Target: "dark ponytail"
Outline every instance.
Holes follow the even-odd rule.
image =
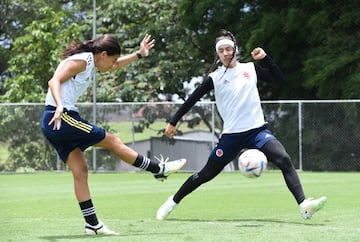
[[[121,49],[117,39],[110,35],[106,34],[99,37],[93,40],[89,40],[81,42],[75,42],[71,44],[63,51],[61,55],[61,59],[64,59],[75,54],[86,52],[91,52],[94,54],[101,53],[102,51],[106,51],[108,55],[120,55],[121,53]]]

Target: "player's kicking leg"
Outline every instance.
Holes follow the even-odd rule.
[[[159,162],[160,171],[154,175],[155,178],[161,181],[164,181],[170,174],[178,172],[185,164],[186,163],[186,159],[184,159],[184,158],[172,161],[168,161],[169,158],[164,159],[162,155],[161,156],[160,158],[155,157]]]

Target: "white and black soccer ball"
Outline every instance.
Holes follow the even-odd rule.
[[[268,163],[267,159],[263,152],[257,149],[248,149],[241,154],[238,160],[238,163],[239,169],[244,176],[250,178],[256,178],[261,176],[263,172],[266,168]]]

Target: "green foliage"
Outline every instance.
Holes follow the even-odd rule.
[[[256,25],[247,43],[247,50],[257,45],[263,46],[281,67],[288,81],[288,85],[277,87],[263,85],[265,93],[269,93],[267,98],[281,98],[302,99],[311,98],[316,99],[357,98],[359,94],[358,79],[360,58],[359,45],[360,32],[358,13],[360,1],[293,1],[283,2],[258,1],[261,14],[261,21]]]
[[[0,134],[1,132],[0,140],[7,143],[10,154],[2,169],[6,171],[14,171],[20,167],[30,167],[36,170],[50,170],[56,168],[56,160],[50,146],[43,137],[40,127],[41,110],[35,106],[15,106],[10,105],[6,106],[0,106]]]
[[[77,8],[72,7],[72,1],[68,0],[57,1],[35,0],[30,1],[26,0],[18,0],[14,1],[10,0],[2,0],[0,3],[0,54],[0,74],[2,75],[0,78],[0,94],[4,94],[5,90],[1,86],[7,76],[9,82],[13,76],[8,70],[10,65],[8,62],[12,56],[19,54],[19,52],[13,52],[14,44],[15,40],[25,34],[29,34],[24,30],[34,21],[43,21],[44,17],[44,12],[40,10],[46,6],[56,13],[65,11],[69,12]],[[74,23],[78,18],[82,14],[78,14],[72,18]],[[27,72],[17,72],[16,75],[22,74],[27,76]],[[16,100],[18,100],[16,92],[12,92]],[[19,69],[25,70],[24,66],[18,66]],[[15,85],[11,87],[15,89],[19,87]],[[34,62],[39,64],[39,59]],[[36,49],[30,51],[35,53]],[[50,15],[50,22],[52,18]],[[21,51],[20,54],[24,54]]]
[[[357,98],[359,91],[358,85],[359,61],[359,20],[358,16],[359,2],[350,0],[342,1],[283,1],[271,2],[262,0],[252,1],[216,0],[196,1],[184,0],[175,2],[170,0],[152,1],[110,1],[97,1],[97,33],[113,33],[120,39],[124,54],[135,51],[145,33],[150,33],[156,38],[157,44],[148,58],[137,62],[116,73],[98,76],[98,84],[104,92],[99,91],[98,99],[102,101],[145,101],[156,100],[159,93],[168,94],[177,94],[183,99],[186,95],[182,84],[195,76],[201,75],[207,71],[214,57],[214,39],[220,28],[230,29],[237,37],[241,52],[241,57],[246,61],[251,59],[249,53],[253,47],[262,46],[273,57],[283,70],[288,81],[288,85],[271,85],[260,82],[260,88],[264,99],[292,98]],[[30,101],[41,100],[47,81],[58,62],[57,56],[61,49],[73,40],[90,38],[92,13],[88,14],[89,8],[88,4],[69,1],[52,2],[48,8],[39,7],[48,4],[41,0],[4,4],[2,10],[6,15],[5,28],[1,29],[3,36],[11,36],[15,40],[9,65],[12,77],[7,79],[5,101]],[[81,99],[87,101],[91,100],[91,91]],[[4,60],[10,56],[4,48]],[[21,17],[17,24],[15,16]],[[342,79],[341,86],[337,81]]]
[[[357,148],[360,144],[360,129],[358,123],[360,116],[360,107],[359,103],[332,103],[331,105],[324,103],[312,104],[310,108],[303,108],[304,112],[303,129],[303,143],[303,150],[306,151],[303,156],[304,160],[315,161],[304,164],[304,170],[350,171],[360,171],[360,166],[359,160],[360,158],[360,153]],[[328,141],[333,139],[333,143]]]
[[[58,63],[60,51],[71,42],[81,38],[81,32],[89,28],[85,25],[77,25],[78,15],[71,15],[71,10],[61,7],[66,6],[67,0],[62,3],[53,3],[48,7],[41,7],[48,5],[39,0],[24,3],[17,5],[14,3],[9,5],[9,9],[15,8],[20,11],[24,10],[20,16],[28,14],[27,16],[19,20],[17,27],[21,27],[21,32],[22,36],[18,37],[19,33],[15,32],[8,32],[9,36],[17,37],[11,46],[11,57],[8,63],[9,67],[8,69],[9,73],[4,86],[6,93],[0,99],[5,102],[38,102],[44,100],[47,87],[47,82],[51,77]],[[39,122],[42,110],[35,109],[34,107],[2,106],[0,126],[1,139],[9,145],[9,150],[10,154],[8,160],[2,168],[8,171],[13,171],[20,167],[27,169],[27,167],[38,170],[50,170],[56,168],[56,161],[57,159],[52,147],[47,143],[42,135]],[[8,17],[8,21],[12,21],[12,12]]]
[[[183,82],[190,81],[194,72],[196,64],[189,57],[192,51],[191,40],[187,35],[185,30],[179,23],[180,21],[177,12],[177,3],[169,0],[155,1],[139,1],[126,0],[122,1],[109,1],[98,7],[98,33],[112,33],[117,36],[120,40],[124,55],[133,52],[139,48],[139,44],[145,33],[151,34],[156,40],[156,45],[147,58],[138,61],[114,74],[112,80],[118,80],[112,85],[116,86],[117,98],[123,101],[147,101],[158,100],[158,94],[171,94],[176,93],[183,99],[186,93],[183,89]],[[100,76],[99,83],[105,82]],[[107,101],[114,101],[112,98]]]
[[[208,72],[213,62],[216,55],[215,48],[215,39],[218,35],[221,29],[226,29],[232,32],[236,37],[240,52],[240,58],[244,58],[249,55],[248,52],[244,52],[244,46],[251,33],[249,30],[249,26],[256,24],[259,20],[259,18],[255,12],[249,11],[251,4],[246,1],[237,1],[231,0],[217,1],[213,0],[199,1],[184,0],[179,2],[179,15],[180,23],[186,30],[186,34],[190,37],[193,51],[190,52],[190,59],[192,59],[196,68],[193,76],[198,76]]]
[[[360,28],[359,30],[360,22],[358,15],[360,5],[358,1],[346,1],[342,4],[335,2],[324,7],[323,10],[316,13],[309,19],[308,28],[312,30],[309,37],[311,48],[308,53],[304,68],[305,78],[305,84],[307,87],[316,88],[318,97],[330,99],[337,98],[358,98],[360,89],[359,85],[360,61]]]
[[[47,89],[47,82],[51,77],[58,63],[58,58],[61,49],[65,48],[69,42],[80,37],[80,27],[75,23],[69,23],[64,13],[60,12],[55,12],[46,7],[39,10],[43,17],[41,20],[36,20],[24,29],[25,35],[16,39],[12,50],[14,54],[9,63],[9,70],[12,77],[7,79],[4,86],[7,91],[3,98],[6,102],[37,102],[44,100],[45,92]]]
[[[295,167],[299,167],[299,145],[298,112],[299,107],[297,103],[292,104],[269,104],[263,105],[264,114],[266,119],[268,123],[267,126],[273,133],[279,141],[283,143],[285,147],[287,152],[290,156]],[[277,169],[275,165],[269,162],[269,167]],[[303,136],[306,141],[311,139],[309,137]]]
[[[214,40],[221,27],[234,32],[241,51],[241,58],[245,61],[250,61],[250,51],[257,46],[261,46],[272,56],[282,69],[288,82],[285,84],[259,83],[262,99],[301,99],[358,98],[360,91],[360,21],[358,17],[360,2],[352,0],[334,1],[269,1],[265,0],[247,1],[230,0],[176,1],[167,0],[151,1],[139,1],[127,0],[117,1],[103,0],[97,2],[97,34],[111,33],[118,37],[124,54],[136,51],[145,33],[150,33],[156,40],[156,44],[149,57],[136,62],[117,72],[97,75],[97,100],[101,102],[124,101],[157,101],[160,93],[168,97],[176,93],[182,100],[186,98],[187,93],[182,84],[207,72],[214,58]],[[48,81],[59,62],[59,52],[72,41],[91,38],[92,10],[88,1],[47,1],[41,0],[27,1],[23,0],[11,1],[1,1],[0,29],[1,47],[0,73],[7,73],[4,88],[0,90],[1,102],[39,102],[44,100]],[[156,120],[156,116],[168,119],[175,111],[160,112],[151,108],[144,113],[146,118],[136,128],[140,132]],[[212,118],[207,111],[195,106],[190,115],[191,119],[184,120],[190,127],[197,124],[201,118],[205,123]],[[1,131],[6,135],[11,131],[14,136],[22,135],[20,129],[11,128]],[[28,140],[24,148],[32,156],[28,145],[34,145],[33,151],[37,150],[36,140]],[[92,101],[92,88],[79,101]],[[26,118],[27,113],[18,113],[16,121]],[[1,140],[11,139],[11,134],[2,136]],[[221,127],[221,120],[216,116],[218,127]],[[26,124],[23,128],[35,128]],[[330,123],[328,130],[336,123]],[[7,122],[9,126],[18,124]],[[4,123],[10,117],[4,117]],[[14,148],[13,153],[19,152]]]

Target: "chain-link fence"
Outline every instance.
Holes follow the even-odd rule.
[[[326,101],[264,101],[262,105],[269,128],[284,145],[298,169],[310,171],[360,171],[360,128],[358,124],[360,117],[360,100],[346,100],[342,101],[328,100]],[[98,103],[95,110],[93,104],[79,104],[80,114],[91,122],[95,119],[93,114],[96,109],[96,123],[110,132],[118,135],[126,144],[140,153],[153,158],[162,154],[171,158],[185,157],[189,161],[183,170],[197,170],[206,162],[211,149],[215,146],[221,130],[222,122],[217,113],[215,102],[199,102],[183,119],[178,125],[178,135],[171,141],[162,135],[166,122],[181,104],[175,103]],[[64,170],[66,167],[43,136],[40,127],[40,120],[43,109],[43,104],[0,104],[0,172],[52,170]],[[96,171],[122,171],[137,170],[119,159],[106,150],[89,148],[86,155],[90,169]],[[225,169],[229,170],[236,170],[236,161]],[[276,168],[270,165],[270,169]]]

